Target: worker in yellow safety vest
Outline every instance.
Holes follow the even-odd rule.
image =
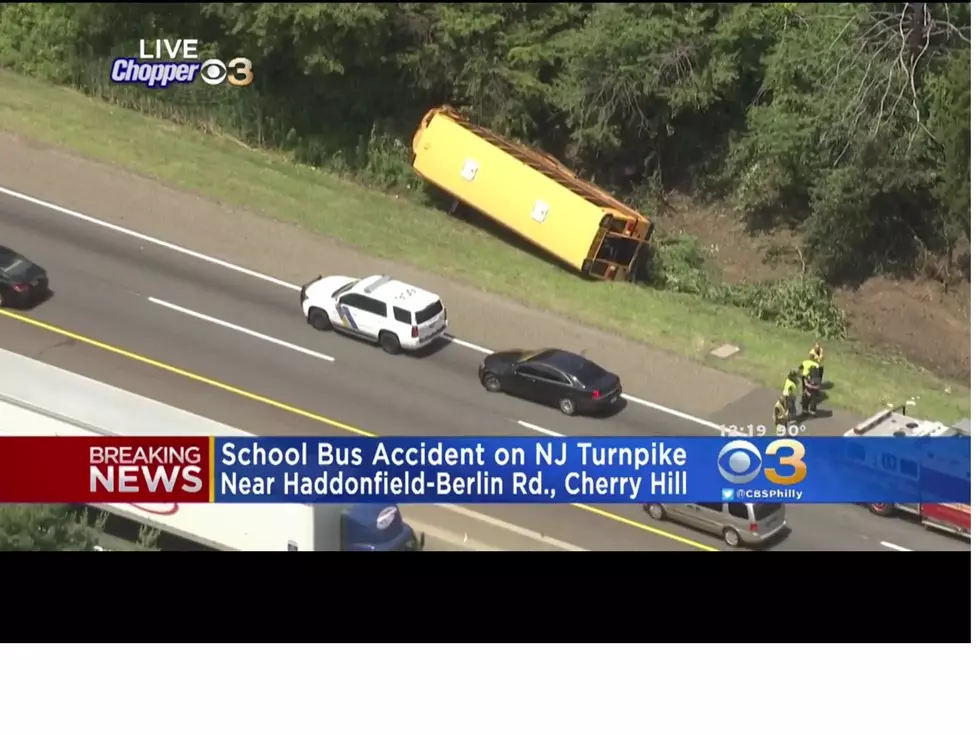
[[[821,382],[823,378],[824,350],[822,346],[819,342],[816,342],[809,352],[809,358],[818,364],[818,374]]]
[[[799,368],[799,373],[802,379],[801,402],[801,408],[804,413],[813,414],[815,410],[816,397],[819,393],[822,377],[822,370],[820,364],[812,358],[808,358],[802,362]]]
[[[820,363],[810,358],[806,358],[801,364],[798,370],[804,380],[809,379],[819,379],[819,372]]]
[[[796,371],[790,371],[783,385],[781,396],[777,405],[781,405],[782,409],[783,421],[787,420],[793,417],[795,413],[795,393],[799,376]],[[774,409],[774,419],[777,412]]]
[[[789,414],[782,396],[781,396],[774,405],[773,414],[773,420],[775,425],[785,425],[789,420]]]

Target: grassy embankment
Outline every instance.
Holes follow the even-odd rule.
[[[246,151],[237,142],[209,136],[90,99],[79,93],[0,71],[0,129],[144,174],[181,188],[197,192],[337,238],[371,254],[411,264],[500,295],[604,329],[613,328],[624,335],[775,388],[788,366],[804,356],[813,339],[806,335],[760,323],[736,309],[710,305],[696,298],[621,285],[588,283],[432,209],[363,188],[325,172],[294,165],[275,153]],[[918,396],[921,414],[951,420],[969,415],[969,387],[950,384],[907,362],[878,355],[852,342],[828,343],[829,371],[835,380],[833,403],[865,414],[877,410],[883,403]],[[737,343],[743,350],[737,357],[723,362],[706,353],[725,342]]]

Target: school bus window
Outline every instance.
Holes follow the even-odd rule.
[[[609,224],[608,229],[611,233],[615,233],[620,234],[624,233],[626,226],[626,222],[618,218],[613,218]]]

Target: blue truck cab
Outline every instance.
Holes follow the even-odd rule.
[[[314,505],[314,551],[423,551],[425,540],[424,533],[418,536],[412,527],[405,522],[397,505],[349,503],[345,504]]]

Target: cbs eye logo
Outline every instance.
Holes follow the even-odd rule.
[[[253,83],[254,77],[252,63],[248,58],[238,57],[233,59],[226,64],[219,59],[209,59],[203,63],[200,72],[200,77],[207,85],[216,86],[226,82],[234,87],[247,87]]]
[[[725,444],[719,452],[717,465],[720,475],[728,482],[734,484],[746,484],[752,481],[763,471],[768,482],[779,485],[793,485],[801,483],[807,476],[807,466],[804,461],[805,449],[802,443],[795,439],[781,439],[769,442],[765,450],[765,455],[777,457],[779,466],[784,472],[772,467],[763,468],[763,458],[756,446],[747,440],[734,440]]]

